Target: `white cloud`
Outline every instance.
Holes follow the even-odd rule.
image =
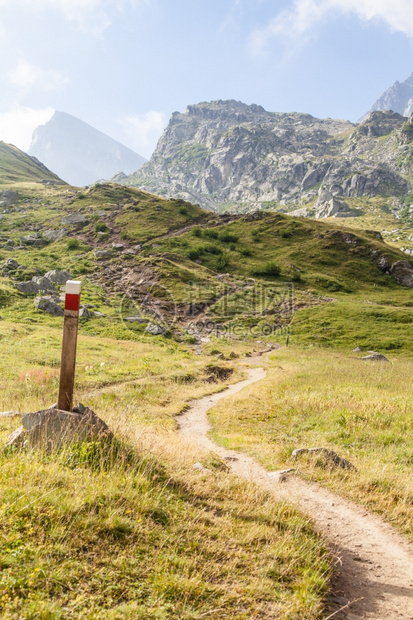
[[[413,2],[409,0],[364,0],[294,0],[292,8],[283,11],[273,18],[266,27],[254,31],[251,38],[252,51],[256,54],[264,53],[270,41],[274,38],[286,39],[290,41],[304,43],[311,35],[311,30],[318,23],[330,15],[347,14],[352,14],[365,21],[375,20],[384,22],[394,31],[400,32],[409,37],[413,38]]]
[[[45,9],[59,11],[65,19],[76,24],[79,29],[90,34],[99,35],[111,25],[113,12],[121,12],[129,8],[133,9],[141,6],[150,4],[154,0],[35,0],[0,0],[0,7],[21,7],[25,10],[39,12]]]
[[[53,108],[35,109],[18,106],[17,105],[6,112],[0,113],[0,140],[13,144],[22,150],[27,151],[30,145],[32,134],[36,127],[47,122],[52,116],[54,112]]]
[[[122,127],[125,135],[125,141],[138,153],[145,157],[150,157],[155,147],[157,142],[165,127],[166,123],[166,116],[163,112],[152,110],[140,115],[129,115],[118,120]]]
[[[58,90],[69,83],[69,79],[58,72],[49,70],[44,70],[39,67],[32,65],[24,60],[20,60],[15,67],[15,68],[8,72],[8,81],[14,86],[27,89],[35,85],[37,86],[41,86],[43,90],[49,91]]]

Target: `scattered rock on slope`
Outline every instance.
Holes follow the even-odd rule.
[[[19,194],[16,192],[12,190],[2,190],[4,191],[0,191],[0,207],[3,206],[10,206],[14,205],[18,202],[19,198]]]
[[[43,232],[43,237],[47,240],[51,242],[57,241],[58,240],[62,238],[66,235],[66,231],[65,229],[55,230],[49,229]]]
[[[63,225],[86,224],[87,220],[85,216],[80,213],[75,213],[64,217],[60,220]]]
[[[6,260],[2,268],[5,272],[17,270],[20,266],[18,262],[14,259],[10,258]]]
[[[413,265],[409,261],[401,260],[396,262],[392,265],[390,269],[390,273],[399,284],[404,285],[410,288],[413,288]]]
[[[157,324],[151,323],[149,323],[145,330],[146,333],[153,335],[165,335],[167,330],[161,326]]]
[[[325,458],[325,460],[337,467],[356,471],[356,469],[352,463],[341,457],[333,451],[323,447],[319,448],[310,448],[312,449],[305,448],[295,449],[291,455],[294,460],[303,454],[319,454]]]
[[[44,296],[35,298],[35,305],[36,309],[46,312],[54,316],[63,316],[64,312],[63,308],[59,305],[60,301],[59,297],[49,296]]]
[[[362,360],[376,362],[376,361],[383,362],[388,362],[390,363],[388,359],[383,355],[375,352],[367,356],[365,356],[361,358]]]
[[[44,277],[50,279],[48,280],[54,284],[60,285],[64,285],[67,281],[71,279],[71,275],[69,271],[63,270],[52,270],[48,272],[47,272]]]
[[[15,287],[21,292],[27,295],[37,294],[41,292],[46,292],[55,293],[55,286],[63,285],[71,278],[70,273],[67,271],[53,270],[48,272],[43,276],[33,276],[30,281],[15,283]]]

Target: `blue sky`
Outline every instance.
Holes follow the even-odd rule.
[[[219,99],[234,99],[262,105],[268,110],[282,112],[306,112],[318,117],[346,118],[354,121],[367,111],[381,93],[397,80],[402,81],[413,71],[413,0],[0,0],[0,138],[27,150],[33,128],[49,119],[55,109],[73,114],[149,158],[173,110],[184,111],[188,104]]]

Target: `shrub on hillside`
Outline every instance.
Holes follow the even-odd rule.
[[[80,245],[80,243],[78,239],[74,238],[68,240],[66,246],[68,250],[74,250],[79,249]]]
[[[226,254],[221,254],[218,258],[216,263],[216,267],[217,271],[223,271],[229,267],[230,263],[230,259],[228,255]]]
[[[225,231],[220,233],[218,239],[226,243],[234,243],[238,242],[239,238],[239,236],[235,234]]]
[[[212,254],[217,255],[222,254],[222,249],[218,246],[211,243],[210,244],[206,244],[203,248],[204,251],[210,254]]]
[[[202,252],[200,248],[190,248],[186,253],[187,258],[188,258],[193,261],[198,260],[200,257]]]
[[[214,229],[205,229],[204,232],[204,236],[208,237],[212,239],[218,239],[218,231]]]
[[[192,228],[192,235],[199,238],[200,237],[202,237],[202,228],[199,226],[194,226],[196,227]]]
[[[251,270],[252,275],[259,276],[268,276],[277,277],[281,274],[281,269],[278,264],[273,261],[269,261],[262,265],[257,265]]]

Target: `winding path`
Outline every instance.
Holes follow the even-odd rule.
[[[365,509],[331,493],[318,485],[307,483],[294,476],[288,476],[285,482],[280,482],[268,475],[267,471],[252,458],[242,453],[222,448],[210,440],[207,435],[210,428],[207,412],[221,399],[234,394],[251,384],[264,378],[267,372],[262,368],[249,368],[247,379],[231,386],[222,392],[189,402],[189,409],[177,418],[179,433],[187,440],[196,442],[224,458],[234,474],[259,484],[274,492],[277,498],[294,502],[308,515],[329,542],[332,552],[337,559],[338,569],[325,618],[356,620],[366,619],[385,620],[413,620],[413,546],[381,519],[369,513]]]

